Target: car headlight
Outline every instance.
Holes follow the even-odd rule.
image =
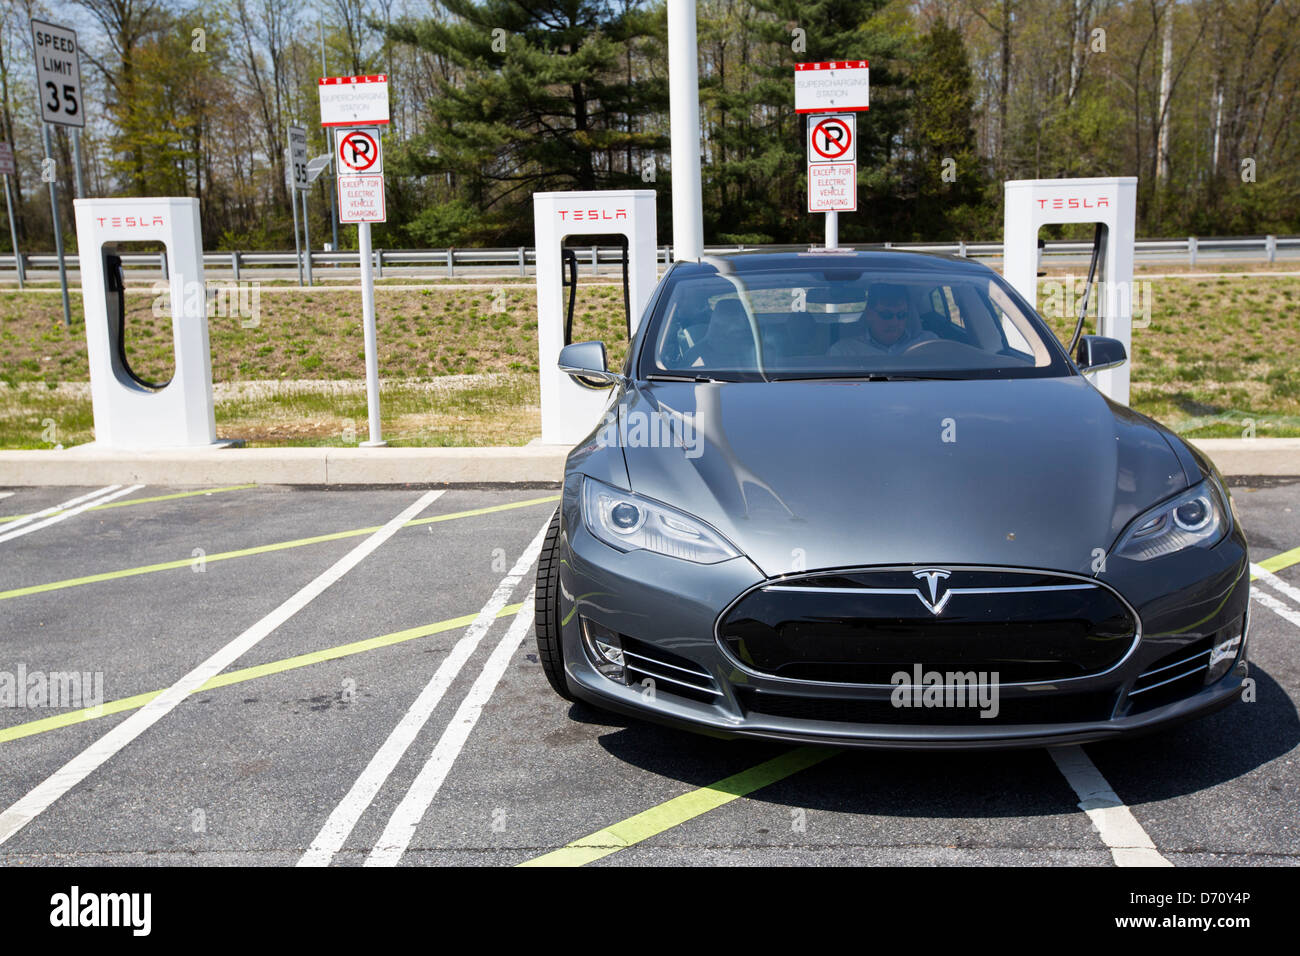
[[[716,563],[739,556],[740,552],[715,530],[700,520],[655,501],[617,489],[587,476],[583,489],[583,520],[590,532],[601,541],[620,551],[645,550],[702,564]]]
[[[1231,526],[1222,493],[1214,481],[1206,480],[1135,518],[1121,536],[1114,552],[1118,556],[1135,560],[1145,560],[1173,553],[1189,547],[1212,547],[1223,538]]]

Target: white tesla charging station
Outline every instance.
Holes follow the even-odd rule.
[[[597,424],[610,398],[610,389],[588,389],[557,369],[557,359],[565,343],[565,315],[562,246],[567,235],[616,235],[626,237],[628,253],[628,294],[630,331],[633,335],[657,281],[656,193],[652,190],[535,192],[534,199],[540,389],[543,444],[576,444]]]
[[[1137,177],[1007,181],[1005,187],[1003,276],[1037,309],[1038,234],[1042,225],[1058,223],[1101,223],[1106,229],[1101,291],[1098,301],[1099,326],[1097,334],[1121,340],[1131,360],[1131,342]],[[1102,393],[1121,403],[1129,404],[1130,363],[1090,375]]]
[[[97,448],[162,449],[205,447],[223,443],[216,442],[198,199],[157,197],[80,199],[74,200],[96,444]],[[174,374],[168,382],[154,387],[140,380],[128,365],[123,346],[123,294],[116,246],[117,242],[160,242],[165,245],[174,352]]]

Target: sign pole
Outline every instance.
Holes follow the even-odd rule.
[[[72,29],[33,18],[30,22],[36,71],[36,81],[44,151],[43,178],[48,177],[52,217],[64,311],[65,326],[70,327],[70,305],[56,182],[49,129],[51,124],[74,128],[75,184],[77,196],[83,196],[85,192],[81,169],[79,131],[85,124],[85,110],[82,92],[77,34]]]
[[[70,304],[62,232],[58,207],[56,178],[51,174],[48,183],[52,214],[52,219],[62,295],[65,327],[70,327]],[[42,136],[46,168],[53,168],[51,140],[48,124],[42,123]]]
[[[4,176],[5,195],[11,236],[12,246],[19,289],[23,289],[25,285],[24,269],[21,254],[18,247],[18,240],[10,187],[10,178],[7,172]]]
[[[825,213],[825,249],[839,249],[838,216],[840,211],[854,212],[857,208],[856,117],[858,112],[869,110],[869,63],[865,60],[795,64],[795,112],[808,115],[807,129],[808,211]]]
[[[696,0],[667,0],[670,115],[670,152],[672,167],[672,197],[673,259],[698,261],[703,253],[700,114],[698,88]]]
[[[364,346],[369,439],[360,443],[362,447],[382,447],[388,444],[382,439],[374,287],[371,223],[386,221],[381,135],[380,127],[389,123],[388,76],[382,75],[345,77],[322,77],[318,82],[322,127],[336,127],[331,161],[335,169],[339,221],[358,224],[359,266],[362,289]],[[337,128],[348,128],[340,139]]]
[[[302,200],[303,239],[305,250],[305,269],[307,286],[313,286],[311,251],[310,237],[309,239],[307,190],[298,190]]]
[[[336,204],[336,182],[331,182],[328,186],[327,191],[329,195],[330,207],[330,217],[332,229],[332,248],[335,253],[339,252],[338,223]],[[335,130],[327,127],[326,132],[327,143],[333,156],[335,149]],[[332,175],[337,178],[337,169],[332,161],[330,165]]]
[[[297,269],[299,285],[303,286],[303,279],[300,236],[298,222],[298,212],[293,163],[293,151],[291,147],[286,147],[285,153],[286,165],[286,185],[289,191],[291,202],[291,213],[293,218],[295,249],[295,258]]]
[[[72,132],[75,172],[76,198],[87,198],[87,192],[84,178],[80,136],[81,128],[73,127]]]
[[[360,268],[362,286],[364,341],[367,385],[367,397],[369,424],[369,440],[360,444],[364,447],[382,447],[387,445],[381,434],[380,406],[377,365],[377,342],[372,264],[371,223],[363,220],[358,225]]]
[[[338,223],[334,192],[337,184],[331,183],[328,189],[330,205],[330,217],[332,232],[332,249],[336,254],[339,250]],[[323,22],[318,21],[318,32],[320,45],[321,67],[321,78],[328,77],[326,57],[326,50],[323,32]],[[335,147],[334,132],[333,128],[326,127],[325,131],[328,150],[333,154]],[[337,175],[337,170],[332,171]]]

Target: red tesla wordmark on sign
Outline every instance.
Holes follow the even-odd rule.
[[[376,161],[379,153],[377,144],[371,136],[358,130],[346,135],[341,142],[339,151],[341,161],[351,169],[357,172],[363,172],[369,169]]]
[[[847,124],[837,119],[827,119],[819,122],[814,128],[812,136],[813,148],[818,155],[830,160],[838,159],[846,153],[852,144],[852,134]]]

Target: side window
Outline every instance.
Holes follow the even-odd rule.
[[[945,301],[941,289],[937,287],[930,292],[930,306],[932,311],[940,315],[945,315],[947,311]]]
[[[957,304],[951,287],[945,286],[942,291],[947,307],[947,311],[950,319],[954,325],[964,329],[966,328],[966,324],[962,318],[960,309]]]
[[[1007,315],[999,309],[998,313],[999,323],[1005,340],[1009,348],[1025,354],[1030,354],[1032,349],[1022,333]]]

